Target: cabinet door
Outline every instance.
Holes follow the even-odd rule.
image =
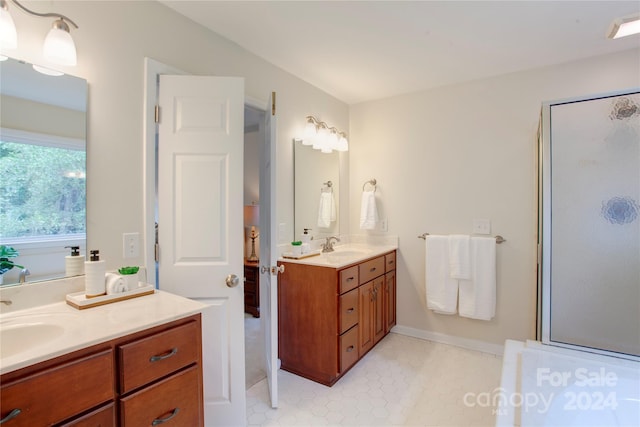
[[[384,297],[385,277],[381,276],[373,280],[373,295],[372,320],[374,344],[384,337],[385,333],[384,306]]]
[[[361,357],[372,348],[374,343],[373,336],[372,313],[374,297],[373,292],[373,282],[369,282],[362,285],[358,288],[359,296],[359,318],[358,331],[359,338],[358,342],[359,348],[359,355]]]
[[[384,309],[385,323],[385,333],[388,333],[392,327],[396,325],[396,271],[391,271],[385,275]]]

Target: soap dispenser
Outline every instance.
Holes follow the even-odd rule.
[[[302,246],[301,250],[302,254],[308,253],[311,251],[310,244],[310,240],[313,238],[307,233],[312,229],[306,228],[304,228],[304,231],[302,237],[301,235]]]
[[[84,258],[80,256],[79,246],[66,246],[65,248],[71,249],[71,254],[65,257],[65,276],[67,277],[80,275],[84,274]]]
[[[105,282],[106,272],[106,262],[99,259],[99,250],[90,250],[90,260],[85,262],[85,293],[87,298],[89,298],[104,295],[106,292]]]

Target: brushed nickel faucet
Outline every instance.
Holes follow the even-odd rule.
[[[336,242],[340,242],[339,238],[335,236],[331,236],[326,238],[326,242],[322,245],[322,252],[325,253],[332,252],[334,251],[334,247],[333,247]]]

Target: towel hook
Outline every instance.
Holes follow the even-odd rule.
[[[377,182],[378,181],[374,178],[371,179],[367,181],[363,184],[362,191],[365,191],[365,188],[367,184],[371,184],[373,186],[373,190],[375,194]]]

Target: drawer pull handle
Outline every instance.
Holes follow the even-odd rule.
[[[346,310],[347,315],[348,314],[350,314],[354,312],[354,308],[353,307]]]
[[[17,408],[15,409],[14,409],[5,417],[0,420],[0,424],[4,423],[16,417],[22,413],[21,409]]]
[[[178,413],[180,409],[176,407],[169,416],[168,416],[164,418],[158,418],[152,421],[151,426],[156,426],[164,423],[170,420],[175,417]]]
[[[346,349],[347,354],[348,352],[352,352],[354,350],[354,346],[352,345],[350,346]]]
[[[372,272],[376,271],[376,267],[374,267],[370,269],[370,272]]]
[[[152,356],[150,359],[150,362],[155,362],[166,359],[173,356],[178,353],[178,348],[174,348],[169,351],[170,352],[164,353],[166,354]]]
[[[355,279],[354,277],[350,277],[346,279],[346,282],[350,282],[354,280]]]

